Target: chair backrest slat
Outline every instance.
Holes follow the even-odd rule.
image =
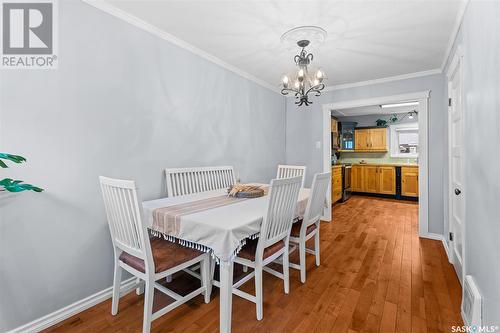
[[[142,211],[138,195],[138,190],[133,181],[113,179],[101,176],[99,178],[107,217],[114,246],[128,253],[146,261],[147,266],[151,264],[152,260],[148,234],[142,222]]]
[[[269,199],[267,213],[262,224],[258,247],[257,251],[263,251],[263,249],[289,236],[296,210],[299,192],[301,187],[301,176],[298,177],[272,180],[269,195]]]
[[[302,177],[301,186],[304,187],[305,180],[306,168],[305,166],[283,165],[278,165],[277,178],[278,179],[291,178],[295,177],[300,176]]]
[[[167,197],[172,197],[208,191],[227,188],[235,184],[234,170],[232,166],[221,166],[219,167],[205,167],[183,168],[169,168],[165,169],[167,193]]]
[[[323,213],[325,206],[327,192],[331,182],[331,173],[319,173],[314,175],[313,181],[308,201],[304,215],[302,226],[303,232],[309,226],[319,221]]]

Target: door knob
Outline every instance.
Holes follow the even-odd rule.
[[[455,191],[455,195],[457,195],[457,196],[461,194],[461,190],[457,188],[455,188],[454,193]]]

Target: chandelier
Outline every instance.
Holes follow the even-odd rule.
[[[325,87],[324,82],[326,78],[325,73],[320,69],[316,70],[314,74],[310,75],[308,67],[314,58],[312,53],[308,53],[305,48],[312,42],[308,39],[301,39],[296,43],[301,49],[300,53],[294,56],[294,62],[298,68],[297,72],[292,75],[284,75],[281,84],[281,94],[286,95],[293,93],[296,99],[295,103],[299,106],[312,104],[313,102],[309,100],[309,95],[320,96],[322,91]],[[300,33],[299,37],[305,37],[304,32],[307,28],[307,32],[314,31],[313,39],[318,39],[318,35],[323,41],[327,33],[322,29],[318,27],[300,27],[291,30],[283,35],[282,40],[289,37],[292,34],[296,36]]]

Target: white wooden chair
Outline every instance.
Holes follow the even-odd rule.
[[[310,194],[303,219],[293,224],[291,229],[290,242],[298,245],[299,249],[300,266],[290,262],[289,267],[300,270],[301,283],[305,283],[306,279],[306,252],[315,255],[316,259],[316,266],[320,266],[320,221],[325,205],[325,200],[330,183],[331,175],[330,173],[321,173],[314,176]],[[314,250],[306,248],[306,241],[313,237],[315,238],[314,246]],[[296,248],[296,246],[292,246],[292,253]]]
[[[304,187],[305,178],[306,170],[306,166],[281,165],[278,165],[277,178],[277,179],[290,178],[294,177],[301,176],[302,178],[301,186]]]
[[[249,240],[236,257],[235,262],[254,269],[255,270],[234,284],[232,292],[236,295],[256,303],[256,315],[258,320],[263,319],[263,293],[262,276],[263,270],[279,278],[284,280],[284,289],[285,293],[289,294],[289,270],[288,263],[289,236],[296,209],[301,183],[301,177],[276,180],[272,180],[270,189],[267,213],[261,225],[261,229],[259,238],[255,240]],[[256,296],[251,295],[238,289],[242,285],[253,277],[255,277],[255,284]],[[265,266],[281,256],[283,256],[283,273],[278,272],[270,268]]]
[[[203,167],[181,168],[169,168],[165,169],[167,193],[167,197],[171,197],[196,193],[220,189],[223,189],[235,184],[234,170],[232,166],[219,166],[215,167]]]
[[[176,168],[169,168],[165,169],[167,197],[172,197],[208,191],[227,188],[235,184],[236,182],[233,166],[217,166],[213,167],[198,167]],[[198,264],[183,270],[194,277],[201,278],[196,271],[200,268]],[[216,265],[212,261],[211,266],[212,276]],[[172,277],[167,275],[167,282],[171,282]]]
[[[143,332],[149,332],[152,321],[198,295],[204,293],[206,304],[210,300],[209,256],[210,255],[157,238],[150,240],[147,229],[142,221],[142,207],[137,188],[134,181],[113,179],[100,176],[99,178],[114,250],[115,262],[111,313],[116,316],[118,309],[122,268],[146,283],[145,290]],[[200,262],[202,275],[201,287],[184,296],[179,295],[160,284],[156,281],[190,266]],[[153,313],[153,299],[156,288],[176,301]]]

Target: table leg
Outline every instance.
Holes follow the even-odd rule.
[[[233,274],[233,261],[228,262],[222,261],[220,263],[220,333],[230,333],[231,331],[232,298]]]

